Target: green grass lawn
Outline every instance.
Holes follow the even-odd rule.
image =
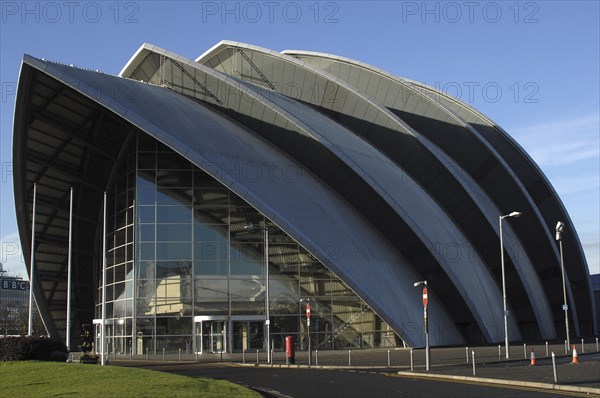
[[[0,362],[0,397],[61,397],[65,396],[78,397],[165,397],[261,397],[258,393],[238,385],[226,381],[189,377],[148,370],[113,366],[85,365],[77,363],[39,362],[35,361],[19,361],[15,362]]]

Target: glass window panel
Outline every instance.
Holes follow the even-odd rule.
[[[156,208],[153,206],[139,206],[138,209],[138,222],[141,223],[154,223],[155,221],[155,212]]]
[[[157,209],[157,222],[162,223],[192,223],[192,213],[190,208],[183,206],[159,206]]]
[[[136,281],[136,294],[137,298],[141,299],[145,298],[149,299],[155,296],[155,279],[149,280],[140,280]]]
[[[266,286],[264,279],[260,278],[253,278],[249,279],[233,279],[230,281],[231,297],[232,302],[236,301],[253,302],[259,301],[264,305]]]
[[[217,275],[228,275],[228,269],[226,261],[216,262],[208,262],[194,261],[194,273],[196,276],[205,275],[210,275],[208,276]]]
[[[157,334],[171,335],[191,335],[192,333],[193,319],[190,317],[182,317],[157,317],[156,320],[157,330]]]
[[[154,260],[155,258],[155,247],[154,243],[140,243],[139,248],[140,246],[140,252],[139,257],[138,255],[139,260]]]
[[[139,134],[137,135],[138,139],[138,151],[152,151],[152,152],[156,151],[156,140],[155,138],[145,134]]]
[[[247,244],[237,244],[231,246],[231,275],[262,275],[264,266],[263,249],[262,251],[263,245]]]
[[[157,260],[191,260],[192,247],[190,243],[157,243],[156,249],[156,256]]]
[[[155,224],[140,224],[139,227],[139,240],[142,241],[154,241],[155,239]]]
[[[186,159],[180,155],[174,152],[161,152],[157,154],[157,168],[160,169],[183,170],[188,170],[192,168],[192,164]]]
[[[227,262],[227,250],[228,246],[227,242],[194,242],[194,254],[195,260],[212,261]]]
[[[115,235],[115,246],[120,246],[125,244],[126,242],[126,230],[124,229],[120,229],[122,230],[117,231]]]
[[[186,206],[191,205],[191,189],[187,188],[181,189],[176,188],[172,188],[167,190],[163,189],[159,190],[157,196],[157,205],[175,205]]]
[[[228,302],[228,283],[226,279],[219,279],[207,278],[205,279],[196,279],[194,283],[195,289],[194,294],[196,301],[221,301]]]
[[[136,300],[136,314],[139,316],[149,316],[154,314],[156,309],[154,297],[144,297],[144,298]]]
[[[133,296],[133,282],[132,280],[128,280],[125,284],[125,296],[127,299],[131,299]]]
[[[115,267],[115,282],[125,281],[125,265],[123,264]]]
[[[187,261],[159,261],[156,266],[157,278],[163,278],[173,276],[191,276],[191,262]]]
[[[138,335],[146,336],[147,335],[153,335],[154,333],[154,318],[151,317],[147,318],[142,318],[138,317],[136,321],[137,321],[136,328]]]
[[[116,198],[116,204],[115,202],[116,209],[117,211],[125,209],[127,206],[127,199],[126,194],[124,191],[123,193],[119,193]]]
[[[136,185],[137,188],[151,188],[155,187],[155,184],[156,174],[155,170],[139,170]]]
[[[156,165],[156,157],[155,153],[139,153],[138,156],[138,168],[141,169],[154,169]]]
[[[223,185],[205,172],[199,169],[195,169],[194,174],[194,187],[199,188],[223,188]]]
[[[154,205],[156,201],[156,190],[153,188],[138,188],[137,191],[137,204],[141,206],[144,205]]]
[[[121,246],[115,250],[115,264],[120,264],[125,262],[126,260],[126,250],[125,246]]]
[[[158,170],[157,175],[157,185],[161,187],[192,187],[192,171],[170,170]]]
[[[265,306],[263,301],[254,301],[256,302],[245,301],[232,301],[231,306],[234,313],[242,315],[263,315],[265,312]]]
[[[124,282],[122,283],[117,283],[113,285],[114,293],[114,299],[116,300],[120,300],[125,298],[125,284]]]
[[[133,225],[131,225],[126,228],[126,232],[127,238],[126,238],[129,243],[133,243],[134,242],[134,238],[133,233],[134,229]],[[133,217],[131,217],[132,222],[133,221]]]
[[[192,228],[191,224],[157,224],[157,241],[191,241],[192,237]]]
[[[229,206],[229,196],[227,190],[217,189],[196,188],[194,191],[194,205],[201,207],[203,206],[209,208],[221,208]]]
[[[201,223],[196,223],[194,226],[194,240],[198,242],[199,241],[207,241],[214,242],[219,241],[226,242],[228,234],[228,225],[212,225]]]
[[[109,284],[114,282],[114,268],[110,268],[106,269],[106,283]],[[107,299],[108,301],[108,298]]]

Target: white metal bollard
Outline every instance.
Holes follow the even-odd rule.
[[[164,363],[165,359],[165,348],[163,348],[162,351],[162,360]]]
[[[349,350],[348,353],[348,366],[351,366],[351,350]]]
[[[500,362],[501,358],[501,345],[498,345],[498,359]]]
[[[596,350],[599,351],[600,351],[599,348],[599,340],[597,336],[596,339]]]
[[[565,355],[568,355],[568,353],[567,340],[565,340],[564,343]]]
[[[472,360],[473,372],[473,376],[476,376],[476,369],[475,358],[475,354],[473,350],[472,353]]]
[[[468,351],[468,347],[469,346],[465,347],[466,361],[467,365],[469,362],[469,356]]]
[[[178,357],[179,362],[181,362],[181,348],[179,348]]]
[[[257,348],[256,353],[257,366],[259,363],[259,351]]]
[[[412,372],[414,369],[413,354],[413,350],[411,347],[410,354],[410,366]]]
[[[149,356],[148,347],[146,347],[146,360],[149,360]]]
[[[558,383],[557,374],[556,363],[555,358],[555,354],[556,353],[552,352],[552,361],[554,377],[554,382],[557,383]]]
[[[527,352],[526,343],[524,343],[523,346],[524,358],[527,359]]]
[[[549,349],[548,343],[546,340],[545,344],[546,348],[546,357],[548,357]]]
[[[318,366],[318,350],[315,350],[315,365]]]
[[[390,367],[391,365],[390,351],[388,348],[387,353],[387,366]]]
[[[581,342],[581,352],[584,353],[585,353],[584,343],[584,339],[582,337]]]

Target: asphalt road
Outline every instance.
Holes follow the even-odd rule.
[[[320,370],[275,368],[241,367],[215,364],[146,364],[138,362],[134,366],[184,375],[192,377],[207,377],[226,380],[255,389],[267,397],[282,398],[307,398],[334,397],[355,398],[378,397],[486,397],[564,397],[565,395],[540,390],[504,388],[462,383],[421,380],[391,376],[394,372],[389,369],[364,371],[342,370]],[[133,364],[119,363],[118,365],[132,366]]]

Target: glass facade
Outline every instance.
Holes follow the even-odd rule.
[[[402,343],[393,331],[351,289],[301,246],[242,199],[184,158],[147,135],[140,133],[127,149],[127,154],[118,166],[117,176],[108,193],[107,218],[107,265],[106,304],[108,351],[112,353],[177,351],[203,353],[266,348],[266,312],[269,307],[271,341],[277,350],[284,350],[286,336],[292,335],[302,350],[308,343],[304,302],[311,300],[311,341],[315,349],[394,346]],[[97,319],[101,313],[101,285],[98,291]],[[269,286],[269,304],[266,303],[267,273]],[[268,252],[268,273],[265,269],[266,248]]]

